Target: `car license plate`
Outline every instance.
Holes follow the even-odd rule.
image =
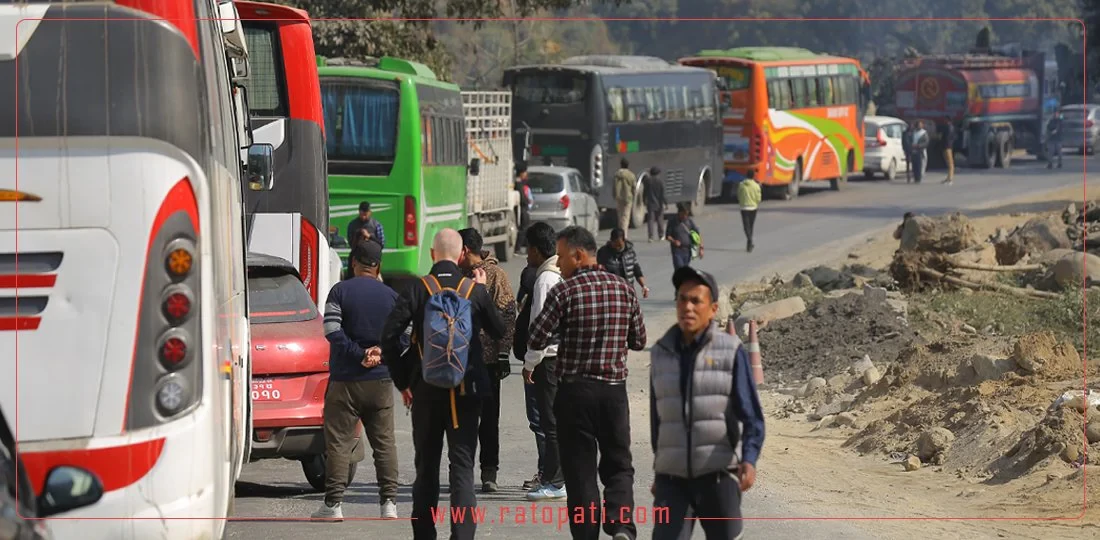
[[[253,401],[277,401],[281,400],[281,392],[276,386],[273,380],[270,379],[252,380],[252,385],[251,396]]]

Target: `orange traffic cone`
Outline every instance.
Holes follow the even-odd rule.
[[[757,335],[757,325],[755,321],[749,320],[748,340],[746,344],[746,349],[749,354],[750,362],[753,372],[754,381],[758,385],[764,382],[764,377],[759,343]]]

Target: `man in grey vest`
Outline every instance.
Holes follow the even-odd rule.
[[[689,511],[699,520],[708,540],[732,540],[742,538],[742,519],[705,519],[708,518],[741,518],[741,494],[754,484],[756,472],[755,467],[764,439],[764,418],[747,353],[737,337],[720,331],[714,319],[718,308],[718,287],[712,275],[688,266],[675,270],[672,280],[677,292],[677,323],[651,349],[650,392],[651,443],[654,451],[654,508],[668,508],[668,519],[655,522],[653,540],[676,540],[683,533],[688,537],[695,520],[684,521]],[[739,460],[736,450],[740,442],[743,454]]]

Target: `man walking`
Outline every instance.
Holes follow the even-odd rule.
[[[925,129],[923,120],[918,120],[912,136],[913,137],[912,148],[913,156],[911,160],[913,165],[914,177],[916,183],[922,182],[927,156],[927,148],[929,144],[929,135]]]
[[[1047,134],[1048,158],[1047,169],[1052,169],[1054,166],[1054,158],[1057,157],[1057,168],[1062,168],[1062,161],[1063,131],[1062,127],[1063,121],[1062,114],[1059,110],[1051,119],[1047,125]]]
[[[384,246],[385,240],[384,229],[380,222],[374,219],[371,210],[371,205],[369,201],[362,201],[359,206],[359,212],[358,216],[350,221],[347,227],[347,239],[353,248],[361,239],[372,239]]]
[[[609,272],[623,278],[627,283],[632,285],[636,281],[642,288],[644,298],[648,298],[650,290],[646,284],[645,278],[632,242],[626,240],[625,230],[618,228],[611,230],[609,241],[597,251],[597,263]]]
[[[398,461],[394,431],[394,408],[393,383],[386,367],[381,364],[380,342],[384,325],[395,304],[397,294],[377,278],[382,258],[382,246],[373,239],[358,243],[348,258],[354,277],[335,284],[331,289],[326,300],[323,326],[326,338],[330,343],[329,366],[330,375],[324,398],[323,418],[326,448],[326,492],[324,501],[311,517],[321,519],[343,520],[342,501],[348,482],[349,462],[356,439],[357,423],[361,421],[372,450],[378,480],[381,518],[397,518],[396,500],[398,483]]]
[[[630,412],[626,386],[628,350],[642,351],[646,344],[646,331],[638,300],[633,288],[620,278],[598,268],[596,264],[596,242],[591,233],[577,226],[570,226],[557,235],[558,264],[565,281],[550,290],[542,309],[532,326],[529,350],[544,350],[551,342],[552,337],[560,332],[557,370],[559,386],[553,409],[559,424],[558,431],[562,464],[571,518],[569,526],[574,540],[596,540],[600,535],[601,507],[605,506],[608,519],[603,525],[604,531],[616,540],[634,540],[638,534],[632,518],[634,471],[630,446]],[[597,481],[597,471],[604,485],[602,499]]]
[[[741,497],[755,482],[755,465],[764,441],[764,418],[747,353],[738,337],[720,331],[714,319],[718,308],[718,287],[712,275],[685,266],[674,273],[673,284],[677,291],[677,323],[651,348],[650,379],[650,406],[651,442],[654,454],[654,507],[667,507],[669,519],[655,522],[653,538],[657,540],[673,540],[689,534],[695,520],[684,522],[689,511],[699,520],[708,540],[742,538]],[[743,456],[739,461],[736,450],[739,442]]]
[[[689,203],[679,203],[676,216],[670,218],[667,227],[667,235],[664,239],[669,240],[674,270],[689,265],[694,256],[694,250],[697,249],[699,258],[703,257],[703,248],[700,231],[690,216]]]
[[[527,164],[523,162],[516,163],[516,178],[514,186],[520,195],[520,220],[516,245],[515,253],[519,253],[526,248],[526,242],[525,231],[530,223],[530,214],[533,204],[533,198],[530,187],[527,182],[528,175],[527,168]]]
[[[905,175],[907,184],[911,182],[911,167],[913,160],[913,127],[907,121],[902,136],[902,147],[905,160]]]
[[[629,164],[627,159],[623,158],[620,163],[620,169],[614,174],[614,195],[617,205],[617,218],[619,228],[626,230],[629,226],[633,205],[637,187],[636,178],[633,172],[629,170]]]
[[[520,287],[516,297],[519,313],[516,321],[512,352],[515,358],[522,361],[526,354],[530,323],[530,296],[533,292],[538,265],[531,263],[531,249],[528,249],[528,263],[521,274]],[[522,484],[522,489],[528,491],[541,486],[544,468],[544,458],[545,436],[541,428],[536,386],[533,382],[528,382],[524,376],[524,393],[526,413],[529,424],[529,428],[535,436],[536,448],[538,457],[536,473]],[[531,230],[540,227],[536,224],[528,229],[528,235],[532,235]]]
[[[433,240],[431,256],[434,263],[428,276],[422,278],[422,286],[409,286],[402,291],[385,325],[382,338],[382,358],[400,391],[411,390],[412,425],[416,472],[413,488],[412,525],[415,539],[435,539],[436,531],[432,511],[438,505],[440,490],[439,475],[444,435],[448,446],[450,506],[453,510],[471,515],[477,503],[474,487],[474,456],[478,440],[478,425],[483,401],[491,389],[478,335],[483,328],[493,340],[504,338],[506,327],[485,287],[486,276],[484,270],[475,270],[475,284],[463,276],[458,264],[462,251],[462,239],[457,231],[448,228],[440,231]],[[459,385],[450,388],[430,382],[425,377],[434,379],[464,352],[466,365]],[[441,326],[445,328],[446,308],[457,305],[459,313],[468,309],[470,325],[460,336],[438,331]],[[476,532],[476,523],[471,519],[451,521],[451,539],[472,540]],[[402,356],[401,336],[411,323],[413,345],[408,356]],[[452,350],[444,342],[469,344]],[[435,330],[429,335],[424,331],[427,323]],[[455,333],[463,325],[455,325]]]
[[[535,385],[535,393],[539,416],[539,424],[544,437],[543,467],[540,482],[527,493],[527,499],[534,501],[562,500],[566,497],[554,403],[558,391],[557,358],[559,337],[556,332],[543,350],[528,348],[524,358],[524,381]],[[536,276],[530,300],[525,308],[527,312],[523,318],[526,322],[537,320],[545,305],[547,296],[552,289],[562,282],[561,271],[558,267],[554,232],[549,224],[539,223],[531,227],[528,232],[528,262],[536,267]],[[530,333],[530,323],[526,329]]]
[[[760,184],[756,182],[754,169],[748,169],[746,176],[738,185],[738,201],[740,208],[744,232],[747,239],[747,252],[752,252],[754,248],[753,237],[754,227],[758,206],[762,199],[762,190]]]
[[[459,231],[464,245],[459,265],[468,278],[472,278],[479,269],[485,272],[485,286],[506,325],[505,337],[501,340],[492,340],[483,330],[480,335],[484,362],[488,369],[492,394],[484,401],[479,431],[482,492],[489,493],[496,492],[500,453],[499,429],[501,380],[510,374],[508,355],[514,331],[514,323],[516,315],[516,303],[507,274],[489,252],[483,252],[483,239],[476,229],[469,228]]]
[[[660,176],[661,170],[656,167],[652,167],[647,175],[645,183],[645,194],[646,213],[648,225],[648,238],[651,243],[656,239],[663,238],[665,234],[664,227],[664,213],[667,206],[665,195],[665,188],[664,183]]]
[[[947,168],[947,176],[943,183],[947,185],[952,185],[953,181],[955,168],[954,163],[954,147],[956,140],[956,130],[950,117],[944,117],[944,126],[942,130],[942,141],[944,145],[943,155]]]

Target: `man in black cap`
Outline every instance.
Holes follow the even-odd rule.
[[[373,240],[363,240],[353,250],[348,260],[354,277],[334,284],[325,303],[323,329],[330,346],[329,363],[329,380],[324,399],[323,419],[326,445],[326,494],[322,504],[312,518],[342,520],[342,499],[348,483],[349,462],[356,439],[357,423],[361,421],[373,452],[379,488],[380,513],[383,518],[397,518],[398,459],[394,431],[394,385],[387,367],[381,363],[381,339],[383,327],[396,302],[397,293],[378,279],[382,257],[382,245]]]
[[[359,213],[357,217],[349,222],[347,229],[347,240],[351,247],[355,246],[363,239],[372,239],[384,246],[385,242],[384,230],[381,224],[373,218],[370,201],[362,201],[359,206]],[[361,232],[365,230],[366,236]]]
[[[661,170],[655,166],[650,169],[645,181],[644,193],[648,226],[648,240],[651,244],[656,239],[661,239],[665,237],[665,231],[663,218],[666,205],[664,181],[660,178]]]
[[[752,373],[748,354],[738,337],[719,330],[715,321],[718,305],[718,286],[712,275],[688,266],[675,270],[672,280],[677,292],[677,323],[651,348],[650,379],[651,444],[654,454],[654,508],[668,508],[668,519],[655,522],[653,539],[671,540],[690,535],[695,519],[684,521],[689,512],[698,518],[707,538],[742,538],[741,497],[755,483],[755,467],[764,439],[764,418]],[[688,419],[683,415],[685,409],[693,412]],[[742,447],[740,459],[737,452],[738,442]]]

